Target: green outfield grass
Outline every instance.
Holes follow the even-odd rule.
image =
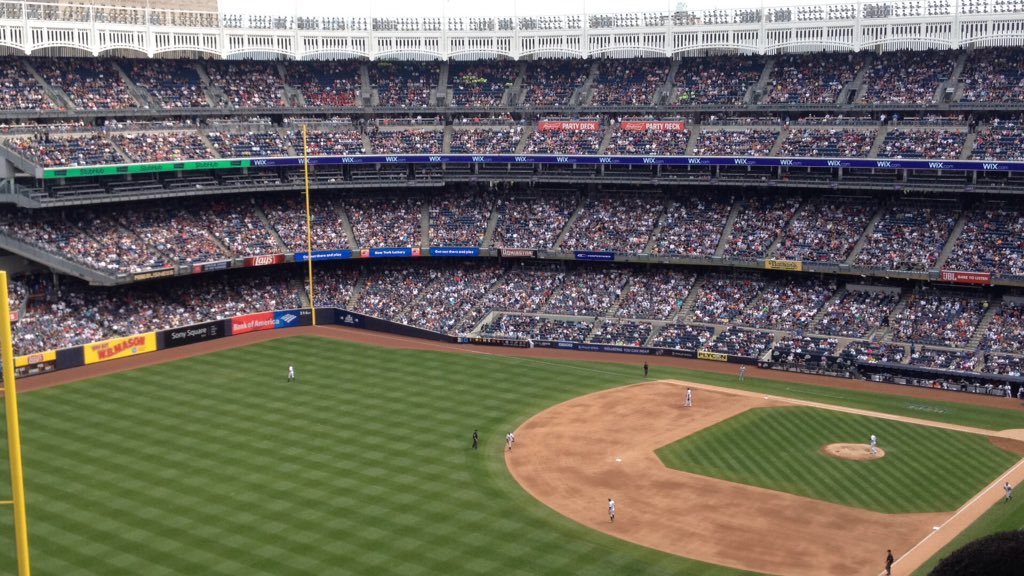
[[[629,544],[575,524],[526,495],[506,471],[502,453],[503,435],[534,414],[554,404],[589,392],[640,381],[640,365],[599,364],[387,349],[311,337],[293,337],[34,392],[20,396],[34,574],[61,575],[145,575],[432,574],[450,576],[481,574],[738,575],[738,571],[699,563]],[[1024,413],[931,402],[919,416],[969,424],[985,421],[997,428],[1024,427]],[[853,392],[836,403],[914,412],[905,399]],[[735,377],[653,367],[651,376],[730,385]],[[15,572],[10,514],[0,517],[0,573]],[[745,388],[829,402],[809,386],[784,390],[778,383],[748,379]],[[285,384],[287,364],[296,364],[298,382]],[[469,449],[473,428],[481,430],[481,450]]]
[[[209,575],[260,576],[356,574],[464,575],[475,574],[737,575],[739,571],[706,565],[623,542],[573,523],[526,495],[506,471],[503,459],[503,435],[529,416],[553,404],[595,390],[637,381],[635,367],[602,367],[599,372],[561,363],[531,363],[505,358],[386,349],[298,336],[21,395],[21,407],[33,567],[36,575]],[[10,516],[0,513],[0,573],[12,574],[15,566]],[[285,385],[286,365],[295,363],[299,381]],[[470,450],[472,429],[481,430],[481,450]],[[604,515],[604,499],[598,498],[596,514]]]
[[[1024,499],[1021,499],[1019,489],[1013,500],[1009,502],[1000,502],[988,510],[982,517],[945,547],[928,562],[912,573],[912,576],[926,576],[937,565],[940,560],[966,544],[972,541],[990,534],[1012,530],[1024,530]]]
[[[803,407],[753,409],[659,449],[656,453],[667,466],[689,472],[885,513],[934,512],[955,510],[1018,460],[1018,456],[995,447],[984,436],[823,409]],[[820,448],[829,443],[867,443],[871,434],[877,435],[887,456],[873,461],[847,461],[823,454]]]

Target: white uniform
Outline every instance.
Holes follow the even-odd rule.
[[[739,380],[742,381],[744,380],[746,371],[746,367],[745,366],[741,366],[739,370]]]
[[[293,381],[295,378],[294,366],[289,365],[288,370],[288,381]]]
[[[511,431],[506,435],[506,439],[507,449],[510,451],[514,442],[514,437]]]
[[[611,523],[615,521],[616,506],[615,501],[609,498],[608,503],[608,512]]]
[[[685,404],[686,407],[692,407],[693,403],[692,396],[692,389],[687,389]]]
[[[877,438],[873,433],[870,437],[870,450],[871,454],[877,454]]]
[[[1005,500],[1009,501],[1012,499],[1013,493],[1013,489],[1012,485],[1008,482],[1004,483]]]

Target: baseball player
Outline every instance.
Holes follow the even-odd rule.
[[[479,449],[478,448],[478,430],[474,430],[473,434],[472,435],[472,448],[475,450]]]
[[[608,511],[610,522],[614,523],[616,510],[616,504],[613,499],[609,498],[608,501]]]
[[[649,368],[648,362],[645,361],[643,365],[644,378],[648,376]]]
[[[692,407],[693,405],[692,394],[692,389],[688,388],[686,393],[685,406],[688,407]]]
[[[891,549],[888,549],[885,564],[886,575],[891,575],[892,566],[894,562],[894,558]]]
[[[870,437],[870,452],[873,456],[877,454],[877,437],[873,433]]]
[[[746,370],[746,366],[741,366],[739,369],[739,381],[744,381],[745,377]]]
[[[506,440],[507,450],[511,452],[513,445],[514,441],[514,437],[512,433],[513,432],[510,432],[506,434]]]
[[[1013,487],[1009,482],[1005,482],[1003,487],[1005,494],[1004,501],[1008,501],[1012,500],[1013,494]]]
[[[288,372],[287,381],[291,382],[295,380],[295,373],[293,365],[289,365],[288,368]]]

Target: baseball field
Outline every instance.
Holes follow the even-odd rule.
[[[741,574],[771,571],[721,565],[714,554],[687,557],[606,526],[605,499],[615,495],[622,508],[616,529],[644,532],[628,491],[585,493],[586,479],[540,496],[520,475],[545,478],[544,459],[571,437],[563,430],[536,426],[551,409],[573,409],[594,399],[614,400],[604,412],[622,426],[585,440],[607,467],[629,413],[651,409],[650,458],[659,447],[666,473],[688,475],[743,489],[762,490],[867,514],[911,519],[893,529],[911,540],[914,526],[944,519],[1018,463],[1021,449],[1009,438],[995,444],[978,431],[1024,429],[1024,413],[1015,402],[1005,408],[748,377],[741,386],[732,375],[655,365],[648,381],[633,364],[493,355],[475,347],[464,353],[391,348],[309,335],[280,338],[168,361],[154,354],[155,364],[31,391],[20,397],[30,538],[34,574],[78,575],[499,574]],[[865,431],[878,434],[887,457],[866,462],[838,461],[818,452],[821,443],[866,441]],[[15,561],[10,514],[0,518],[0,573],[14,573]],[[1019,499],[1000,507],[1001,516],[983,518],[978,530],[989,531],[1020,521],[1024,511]],[[699,386],[694,420],[665,398],[676,397],[684,383]],[[878,565],[863,567],[863,574],[877,574],[886,548],[886,526],[867,529]],[[659,522],[688,534],[701,531],[700,523],[684,516]],[[566,454],[558,465],[584,471],[595,464]],[[584,519],[560,509],[574,498],[585,504]],[[504,448],[504,435],[517,429],[517,445],[510,455]],[[856,415],[821,407],[820,403],[864,412]],[[286,383],[287,365],[296,366],[297,380]],[[480,430],[479,450],[470,448],[473,429]],[[790,399],[813,402],[815,406],[792,406]],[[655,416],[678,424],[655,426]],[[756,506],[746,520],[758,523]],[[928,422],[896,422],[896,416]],[[684,490],[667,496],[688,499]]]

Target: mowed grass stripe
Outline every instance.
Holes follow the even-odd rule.
[[[516,485],[504,468],[501,437],[524,419],[548,406],[592,391],[637,381],[636,367],[596,371],[558,363],[529,364],[483,356],[390,350],[313,338],[293,338],[232,350],[24,395],[22,414],[34,566],[42,574],[212,574],[216,575],[389,574],[683,574],[735,575],[741,572],[686,560],[625,543],[576,525],[533,500]],[[0,573],[13,571],[13,551],[0,547]],[[475,427],[482,431],[481,451],[469,449],[469,436]],[[288,363],[296,365],[298,382],[284,383]],[[9,522],[0,521],[0,538],[12,537]]]
[[[953,511],[1018,459],[1015,455],[996,448],[982,436],[815,408],[787,407],[750,410],[658,450],[658,455],[667,466],[695,473],[887,513]],[[858,462],[838,460],[822,453],[820,449],[830,443],[866,443],[873,432],[888,455],[880,460]]]

